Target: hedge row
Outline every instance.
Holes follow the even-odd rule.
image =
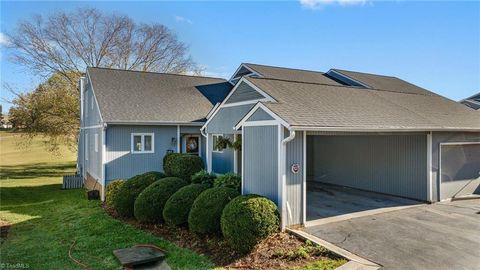
[[[218,177],[203,170],[203,162],[198,162],[199,157],[182,154],[168,154],[164,159],[164,170],[169,177],[165,177],[165,174],[157,172],[150,172],[133,177],[126,181],[122,180],[114,180],[107,186],[106,197],[106,204],[114,208],[118,214],[128,217],[134,216],[137,220],[143,223],[159,223],[164,221],[168,224],[177,226],[188,225],[190,230],[199,234],[222,234],[230,245],[236,250],[241,253],[249,252],[257,242],[279,229],[279,215],[276,205],[267,198],[257,195],[248,195],[240,196],[241,178],[234,174],[227,174]]]

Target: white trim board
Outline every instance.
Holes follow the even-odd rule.
[[[234,79],[238,79],[239,77],[240,76],[235,76],[240,70],[243,66],[244,67],[249,70],[249,71],[253,73],[248,76],[255,75],[262,77],[264,76],[260,74],[251,68],[246,65],[248,64],[242,63],[235,71],[232,75],[230,79],[228,80],[231,84]]]
[[[131,149],[130,153],[133,154],[148,154],[155,153],[155,137],[154,133],[131,133]],[[140,151],[135,151],[134,148],[134,137],[136,136],[141,136],[141,142],[143,150]],[[147,151],[144,150],[145,148],[145,136],[151,136],[151,150]]]
[[[211,121],[220,110],[221,108],[226,107],[241,106],[239,105],[250,104],[255,103],[259,101],[269,101],[276,102],[274,99],[259,88],[249,81],[243,77],[241,79],[234,87],[227,96],[207,120],[201,129],[205,129]],[[230,97],[236,90],[240,84],[240,82],[246,82],[246,83],[257,91],[264,96],[264,97],[265,98],[248,101],[252,103],[248,103],[238,102],[236,103],[231,103],[230,102],[228,106],[225,106],[226,102]]]
[[[290,125],[276,114],[269,109],[263,104],[259,102],[235,125],[234,129],[237,130],[248,123],[263,122],[265,121],[246,121],[260,108],[263,110],[273,118],[276,120],[266,120],[269,121],[276,121],[287,128],[290,128]]]

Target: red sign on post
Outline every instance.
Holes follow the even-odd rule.
[[[292,173],[297,174],[300,170],[300,165],[296,163],[294,164],[292,164],[291,169]]]

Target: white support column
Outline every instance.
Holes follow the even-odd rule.
[[[277,159],[278,165],[277,164],[278,174],[278,196],[279,210],[281,218],[280,220],[281,226],[281,231],[284,231],[286,227],[286,218],[284,190],[285,190],[284,183],[284,177],[285,173],[284,168],[284,157],[283,151],[284,149],[282,141],[283,141],[283,126],[280,124],[277,125],[278,129],[278,161]]]
[[[303,165],[302,172],[303,176],[302,189],[303,189],[302,193],[303,207],[302,205],[303,211],[302,217],[303,221],[302,223],[304,224],[306,223],[307,203],[306,205],[307,193],[307,184],[306,180],[307,168],[307,157],[306,153],[307,145],[307,140],[306,131],[303,131]]]
[[[244,145],[245,142],[244,137],[245,139],[244,132],[245,127],[242,127],[241,135],[242,134],[241,138],[242,142],[241,160],[241,193],[243,196],[244,192],[244,181],[245,169],[244,171],[245,163],[245,159],[244,157],[245,153],[245,149]]]
[[[427,133],[427,192],[428,192],[427,196],[427,200],[431,202],[433,201],[433,191],[432,166],[432,132]]]
[[[177,125],[177,153],[180,153],[181,146],[180,133],[180,125]]]
[[[234,149],[234,173],[237,174],[238,174],[238,151]],[[234,142],[238,139],[237,134],[233,134],[233,140]]]

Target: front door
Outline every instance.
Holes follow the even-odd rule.
[[[189,154],[198,155],[200,154],[200,136],[198,135],[186,135],[184,138],[184,149],[185,153]]]

